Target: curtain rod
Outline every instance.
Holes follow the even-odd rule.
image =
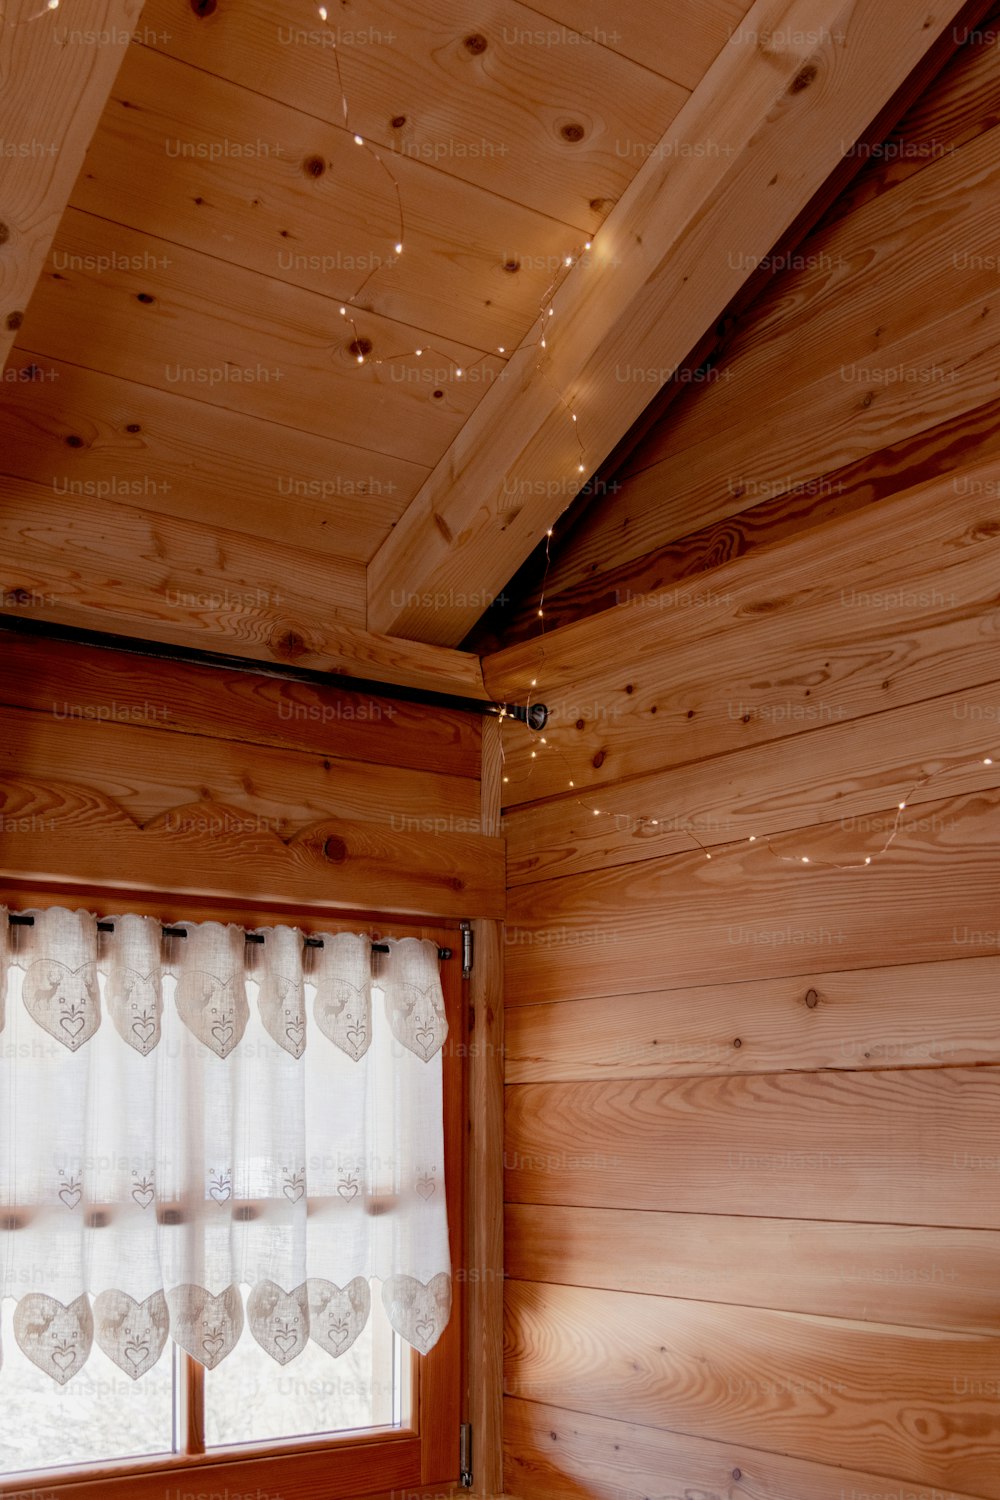
[[[8,913],[8,924],[14,926],[34,926],[34,917],[26,914]],[[163,926],[162,931],[163,936],[187,938],[188,932],[183,928],[173,926]],[[266,938],[263,933],[244,932],[245,942],[263,944]],[[303,941],[306,947],[324,948],[323,939],[306,936]],[[114,923],[106,920],[98,920],[97,929],[103,932],[114,932]],[[453,949],[438,947],[438,956],[441,961],[449,959],[453,956]],[[387,953],[391,951],[389,945],[372,942],[372,952]]]
[[[537,733],[546,727],[549,710],[545,704],[515,704],[486,701],[422,689],[406,687],[288,664],[250,659],[218,652],[53,624],[10,614],[0,614],[0,629],[47,639],[124,652],[139,656],[307,683],[315,686],[447,708],[487,717],[515,719]]]

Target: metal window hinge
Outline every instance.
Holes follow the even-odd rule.
[[[473,936],[472,925],[470,921],[462,921],[460,925],[462,942],[462,972],[463,978],[469,978],[472,972],[474,956],[473,945]]]
[[[460,1426],[460,1477],[461,1485],[465,1488],[471,1488],[473,1484],[472,1459],[472,1429],[471,1424],[465,1423]]]

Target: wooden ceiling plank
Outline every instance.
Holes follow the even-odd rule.
[[[69,208],[65,214],[43,280],[23,330],[22,343],[44,355],[140,382],[156,389],[195,395],[205,403],[357,445],[423,465],[436,462],[478,401],[489,373],[499,376],[504,360],[440,338],[435,346],[462,369],[481,359],[482,380],[454,379],[446,388],[395,378],[377,357],[421,344],[425,333],[367,313],[358,322],[358,332],[372,343],[371,354],[362,369],[350,347],[355,334],[333,300]]]
[[[37,0],[6,0],[0,25],[0,77],[3,89],[3,135],[0,159],[0,367],[4,366],[113,82],[125,50],[143,8],[143,0],[75,0],[69,20]]]
[[[173,0],[147,0],[146,22],[152,44],[171,55],[338,125],[342,119],[333,43],[336,39],[352,127],[397,159],[407,157],[590,232],[601,223],[687,96],[687,90],[600,45],[537,46],[532,38],[547,27],[535,11],[512,0],[482,0],[471,14],[467,0],[367,0],[362,13],[331,6],[334,26],[325,28],[309,0],[241,0],[240,5],[220,5],[205,17]]]
[[[450,645],[462,640],[478,614],[462,601],[425,608],[421,597],[456,599],[473,584],[484,595],[497,593],[573,497],[586,475],[572,475],[576,454],[565,403],[577,410],[590,473],[638,416],[666,374],[681,362],[749,274],[749,265],[769,250],[843,156],[844,143],[857,138],[962,7],[951,0],[932,16],[913,0],[889,9],[873,0],[847,5],[841,0],[759,0],[617,206],[595,243],[595,259],[577,266],[557,296],[550,350],[518,351],[503,384],[488,393],[369,568],[369,625],[381,631]]]
[[[533,0],[532,9],[562,26],[564,33],[571,30],[693,91],[750,8],[751,0],[660,0],[653,6],[646,0],[617,0],[613,7],[604,0]],[[556,39],[569,47],[571,38],[564,34]],[[542,36],[550,35],[551,28],[535,27]]]
[[[401,219],[392,182],[348,132],[143,46],[127,55],[72,199],[73,206],[111,221],[126,219],[130,227],[344,302],[364,287],[359,302],[384,317],[480,348],[515,347],[529,331],[563,257],[586,237],[584,232],[405,157],[389,161],[404,206],[404,251],[396,255]],[[450,369],[436,375],[431,357],[416,371],[401,365],[399,375],[440,384],[450,378]]]
[[[17,348],[12,357],[0,401],[0,448],[3,468],[11,476],[80,496],[155,497],[156,512],[182,520],[203,521],[209,516],[223,528],[346,561],[367,562],[427,475],[427,468],[193,400],[191,394],[172,394]]]

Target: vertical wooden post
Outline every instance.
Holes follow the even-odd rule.
[[[499,1497],[503,1487],[502,1413],[503,1333],[503,935],[500,921],[482,920],[474,922],[474,963],[469,996],[470,1008],[468,1094],[470,1117],[467,1198],[467,1235],[468,1419],[473,1426],[473,1494],[483,1497]],[[483,727],[482,778],[482,834],[499,836],[501,831],[501,725],[487,718]]]

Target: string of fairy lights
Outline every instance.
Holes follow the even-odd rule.
[[[593,249],[592,237],[564,253],[558,271],[540,301],[539,310],[516,351],[502,344],[466,364],[429,342],[389,355],[376,355],[373,342],[364,336],[358,320],[365,311],[358,303],[373,279],[388,265],[399,262],[406,249],[406,221],[402,186],[375,142],[354,127],[336,34],[326,5],[316,7],[320,21],[329,29],[343,126],[358,147],[365,150],[390,184],[396,207],[396,227],[391,260],[384,262],[379,256],[354,291],[339,303],[339,312],[354,332],[351,350],[358,365],[383,365],[433,355],[450,365],[455,380],[464,380],[471,369],[494,357],[548,349],[557,292],[583,256]],[[942,778],[979,766],[992,767],[994,755],[981,755],[960,764],[941,767],[914,779],[898,803],[886,838],[877,850],[854,861],[827,860],[804,854],[780,854],[768,836],[751,835],[743,841],[725,841],[725,846],[762,844],[779,862],[842,871],[865,870],[888,853],[905,827],[904,816],[917,793]],[[565,413],[575,440],[577,488],[582,488],[589,467],[574,405],[552,381],[540,357],[534,368],[548,382]],[[682,831],[709,861],[714,856],[686,817],[679,822],[674,813],[668,817],[630,816],[629,823],[640,831],[663,828],[664,833]],[[550,526],[545,533],[545,561],[536,614],[539,624],[539,639],[545,635],[545,599],[552,559],[550,550],[555,528]],[[596,806],[582,795],[573,777],[567,777],[567,789],[581,808],[592,818],[620,818],[622,814]],[[572,769],[561,748],[542,733],[537,739],[542,750],[531,749],[530,760],[535,762],[543,751],[560,758],[568,771]],[[502,729],[513,716],[500,708],[502,782],[510,784]],[[59,8],[60,0],[46,0],[44,5],[26,19],[34,21]],[[524,709],[538,696],[539,681],[532,678]]]

